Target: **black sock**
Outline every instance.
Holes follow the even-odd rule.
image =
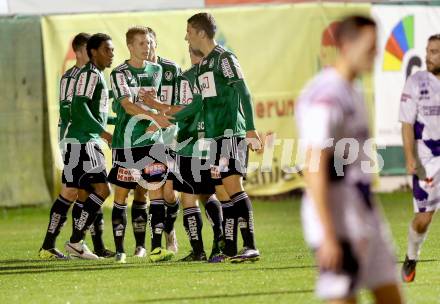
[[[136,201],[134,200],[132,205],[131,214],[133,230],[136,243],[136,247],[140,246],[145,248],[146,227],[148,220],[147,206],[146,202]]]
[[[243,246],[252,249],[256,249],[255,241],[254,228],[254,224],[252,204],[246,192],[242,191],[244,192],[239,192],[231,196],[231,200],[235,205],[237,210],[237,214],[242,220],[240,224],[240,227],[243,239]]]
[[[167,202],[165,202],[166,210],[166,215],[164,231],[169,234],[174,228],[174,224],[177,218],[178,213],[179,209],[179,199],[177,198],[175,202],[171,204]]]
[[[210,222],[212,226],[214,243],[218,244],[218,242],[222,239],[223,235],[223,230],[222,223],[223,219],[221,203],[216,199],[212,199],[210,198],[205,205],[205,209],[207,217]]]
[[[194,254],[198,254],[203,253],[204,249],[202,237],[202,225],[203,227],[201,212],[199,207],[193,207],[191,208],[187,208],[183,210],[183,220],[184,226],[191,244]]]
[[[82,202],[78,200],[75,200],[77,201],[73,204],[72,211],[72,231],[74,231],[76,222],[79,220],[81,213],[82,210],[84,206],[84,202]]]
[[[104,201],[104,199],[95,193],[91,193],[83,205],[80,214],[74,220],[75,223],[72,235],[70,239],[70,243],[75,243],[79,242],[84,239],[85,233],[86,231],[94,221],[96,217],[96,214],[100,209]]]
[[[238,219],[236,207],[232,201],[228,201],[226,202],[222,202],[223,222],[223,226],[225,245],[223,251],[223,253],[229,256],[235,256],[237,253],[237,241]]]
[[[121,253],[125,253],[124,247],[124,243],[125,233],[127,222],[127,216],[126,212],[127,206],[114,202],[112,212],[112,223],[114,240],[115,244],[116,252]]]
[[[150,204],[149,215],[149,219],[151,235],[151,251],[158,247],[161,247],[162,233],[164,228],[165,214],[165,207],[163,199],[157,199],[155,200],[151,200]]]
[[[102,208],[97,212],[95,220],[90,227],[90,232],[95,252],[102,252],[105,248],[104,242],[103,240],[104,222],[104,218]]]
[[[67,219],[67,213],[69,209],[72,202],[64,198],[60,195],[54,202],[50,211],[50,215],[49,222],[46,234],[43,243],[42,248],[47,250],[50,249],[55,248],[55,243],[56,239],[65,223]]]

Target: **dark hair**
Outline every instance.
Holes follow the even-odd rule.
[[[369,26],[376,28],[376,22],[372,18],[364,16],[358,15],[353,15],[345,18],[341,21],[337,27],[335,35],[335,39],[338,46],[341,46],[341,43],[345,40],[354,40],[358,36],[362,29]]]
[[[153,37],[156,43],[157,43],[157,37],[155,32],[152,28],[148,27],[146,27],[149,32]]]
[[[130,27],[126,33],[126,41],[127,45],[132,43],[134,39],[135,36],[140,34],[144,35],[148,35],[149,34],[149,30],[147,27],[141,26],[132,26],[134,27]]]
[[[91,36],[91,35],[87,33],[82,32],[78,34],[77,34],[72,41],[72,48],[74,52],[78,51],[82,46],[86,45]]]
[[[109,35],[102,33],[97,33],[93,35],[92,35],[88,41],[87,44],[87,53],[89,57],[89,59],[92,59],[92,55],[91,50],[93,49],[95,50],[99,48],[103,42],[110,40],[111,40],[111,37]]]
[[[435,35],[431,35],[428,39],[428,42],[435,41],[440,41],[440,34],[433,34]]]
[[[211,14],[207,13],[199,13],[194,15],[187,20],[188,24],[189,24],[198,31],[199,31],[203,30],[207,35],[210,39],[213,39],[216,33],[217,29],[216,23],[214,18]]]

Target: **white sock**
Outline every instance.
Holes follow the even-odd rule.
[[[408,246],[407,255],[410,260],[418,260],[421,246],[426,238],[427,232],[421,234],[416,232],[412,226],[412,222],[409,227],[408,236]]]

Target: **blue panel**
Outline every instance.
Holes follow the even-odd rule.
[[[395,38],[404,54],[408,51],[409,47],[408,48],[408,43],[406,37],[404,27],[402,22],[399,22],[397,26],[395,27],[393,31],[393,35]]]

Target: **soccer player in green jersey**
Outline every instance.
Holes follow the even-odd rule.
[[[221,262],[228,258],[233,262],[241,262],[247,260],[259,260],[259,253],[255,244],[253,214],[251,202],[243,187],[242,181],[246,171],[248,151],[248,144],[252,150],[261,150],[261,142],[254,126],[252,100],[238,61],[235,55],[216,43],[214,38],[216,31],[216,25],[213,16],[207,13],[199,13],[188,19],[186,39],[192,49],[199,50],[204,54],[204,58],[199,65],[197,75],[197,84],[203,97],[205,136],[214,140],[210,154],[214,164],[212,168],[212,176],[218,180],[218,184],[222,184],[230,197],[231,201],[222,205],[223,211],[225,240],[224,255],[219,255],[217,261]],[[239,217],[242,221],[243,243],[244,247],[237,255],[237,234]]]
[[[74,94],[71,107],[71,118],[66,137],[67,144],[64,159],[63,182],[66,186],[78,189],[78,199],[85,204],[73,217],[74,227],[70,239],[65,246],[66,251],[72,256],[84,259],[98,259],[99,257],[90,251],[83,241],[85,233],[94,221],[104,201],[110,193],[105,166],[105,159],[99,143],[101,137],[110,144],[113,136],[105,130],[108,116],[109,98],[108,89],[102,72],[111,65],[114,54],[114,49],[110,36],[101,33],[97,33],[90,37],[87,43],[87,53],[90,60],[80,71],[75,84]]]
[[[66,71],[63,75],[60,82],[60,93],[59,98],[60,102],[59,137],[60,146],[63,146],[65,136],[70,120],[70,108],[72,100],[76,78],[79,74],[81,67],[85,65],[89,60],[86,49],[86,45],[90,35],[86,33],[78,33],[72,41],[72,48],[75,54],[76,62],[74,66]],[[44,241],[39,253],[39,257],[43,259],[64,259],[67,257],[59,251],[55,245],[56,239],[67,219],[67,211],[76,199],[72,212],[75,213],[79,209],[82,203],[77,200],[78,190],[62,184],[61,192],[51,208],[48,227]],[[103,217],[101,211],[92,225],[93,229],[92,238],[94,245],[95,252],[98,256],[107,257],[114,255],[114,253],[105,248],[102,237],[103,229]]]
[[[152,103],[146,103],[151,107],[168,114],[174,113],[171,109],[177,99],[175,94],[177,85],[177,79],[181,72],[180,67],[175,63],[157,55],[157,37],[155,31],[148,27],[152,41],[152,48],[149,57],[149,61],[159,64],[162,68],[162,76],[159,94],[159,99]],[[166,217],[164,230],[166,239],[166,249],[177,253],[178,245],[174,226],[177,216],[179,208],[179,198],[173,190],[172,185],[168,180],[163,188],[166,207]],[[175,154],[170,148],[174,139],[176,130],[173,126],[167,129],[162,131],[165,145],[168,147],[168,153]],[[179,108],[174,107],[175,110]]]
[[[181,118],[183,110],[175,114],[178,121],[177,145],[173,171],[173,188],[181,193],[181,199],[183,210],[183,223],[191,244],[192,252],[180,261],[202,261],[206,260],[202,236],[202,219],[198,201],[202,202],[205,206],[206,214],[213,228],[214,238],[210,259],[220,253],[220,245],[223,237],[221,205],[215,194],[215,186],[211,178],[210,170],[206,168],[207,154],[203,145],[204,141],[204,128],[202,103],[200,94],[193,93],[196,78],[197,66],[204,56],[200,51],[195,51],[189,48],[192,67],[178,76],[176,92],[176,105],[182,105],[188,110],[190,105],[195,107],[192,113]]]
[[[140,26],[129,28],[126,34],[126,41],[131,57],[113,70],[110,77],[116,104],[117,120],[112,143],[113,153],[113,166],[109,175],[109,181],[115,186],[115,195],[112,216],[113,230],[116,249],[116,262],[125,263],[126,257],[123,243],[127,221],[126,215],[127,199],[130,189],[136,189],[137,193],[142,190],[137,188],[140,175],[149,183],[158,186],[149,189],[150,205],[150,220],[152,239],[150,259],[155,262],[172,259],[174,253],[161,248],[161,240],[165,217],[165,208],[162,189],[159,185],[165,178],[166,171],[165,156],[163,162],[155,157],[156,150],[164,151],[159,133],[145,133],[149,126],[154,122],[161,127],[166,127],[170,125],[166,116],[154,112],[144,105],[139,98],[139,89],[158,91],[161,82],[162,70],[160,65],[147,61],[151,48],[151,37],[147,28]],[[136,244],[135,257],[145,257],[145,230],[148,219],[145,195],[133,201],[132,212],[132,220]],[[143,160],[146,156],[149,160]]]

